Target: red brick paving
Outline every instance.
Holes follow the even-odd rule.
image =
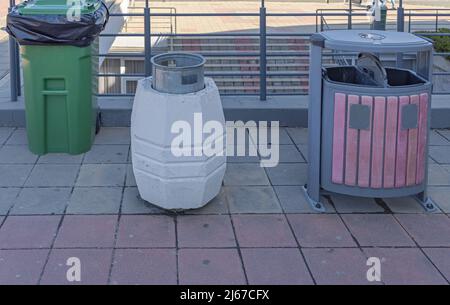
[[[67,215],[64,219],[57,238],[55,242],[55,248],[74,248],[89,247],[93,248],[108,247],[113,247],[114,244],[115,232],[118,216],[108,216],[102,215],[98,216],[84,215]]]
[[[0,248],[5,249],[36,248],[50,248],[57,232],[58,225],[61,218],[60,216],[8,216],[0,231]]]
[[[112,269],[111,280],[111,284],[177,284],[176,253],[175,249],[119,249],[115,251],[114,262]]]
[[[204,216],[186,216],[178,218],[178,243],[179,247],[236,247],[236,243],[230,218],[228,215],[206,215]]]
[[[48,285],[66,285],[70,284],[95,285],[103,285],[108,283],[108,278],[111,265],[112,255],[113,249],[53,249],[50,254],[50,256],[40,283]],[[67,266],[68,259],[74,257],[80,259],[81,267],[81,282],[69,282],[67,279],[67,272],[71,265]]]
[[[134,215],[128,216],[123,215],[120,220],[116,247],[121,248],[150,248],[175,247],[176,243],[175,238],[175,224],[173,218],[168,216],[142,215]]]
[[[276,214],[278,215],[233,215],[232,217],[234,224],[238,241],[241,247],[297,247],[294,237],[284,216]]]
[[[236,249],[181,249],[179,252],[179,280],[180,284],[204,285],[225,284],[245,284],[246,282],[240,258]]]
[[[395,216],[410,234],[415,241],[417,242],[419,246],[426,247],[450,247],[450,219],[447,215],[427,214],[416,214],[412,215],[397,215]]]
[[[356,247],[356,245],[341,219],[336,215],[316,215],[300,214],[298,215],[288,215],[288,218],[301,247]]]
[[[38,284],[39,278],[47,257],[49,250],[31,249],[33,250],[0,250],[0,285],[13,285],[18,284],[23,285],[25,284],[29,285]]]
[[[376,257],[380,258],[382,263],[381,268],[382,282],[389,285],[414,285],[435,284],[439,285],[446,284],[445,279],[440,275],[438,271],[419,249],[406,249],[399,248],[395,249],[389,248],[375,248],[364,250],[368,257]]]
[[[392,215],[342,215],[343,218],[349,229],[358,242],[360,246],[364,247],[365,246],[408,246],[413,247],[415,244],[405,231]]]
[[[313,281],[308,271],[307,267],[299,249],[285,248],[278,249],[270,248],[255,248],[253,249],[242,249],[242,254],[245,268],[248,278],[249,284],[260,285],[268,285],[272,284],[285,285],[290,285],[313,284]]]

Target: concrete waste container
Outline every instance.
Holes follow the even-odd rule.
[[[168,53],[152,57],[153,70],[152,77],[146,78],[138,82],[131,118],[131,148],[133,169],[138,189],[142,199],[165,209],[178,210],[200,208],[219,194],[226,167],[225,144],[225,121],[219,92],[213,80],[209,78],[204,78],[204,58],[198,55],[185,53]],[[212,155],[204,153],[203,148],[211,143],[222,143],[219,151]],[[210,122],[222,131],[214,133],[203,133],[203,127]]]
[[[432,44],[428,41],[408,33],[351,30],[323,32],[312,37],[310,82],[311,86],[309,112],[309,166],[308,183],[305,187],[306,195],[313,208],[323,211],[323,206],[319,199],[322,191],[355,196],[380,198],[414,196],[429,212],[435,209],[434,203],[427,197],[426,188],[427,184],[428,136],[430,117],[432,86],[431,82],[432,52]],[[324,66],[322,60],[325,53],[341,65]],[[417,69],[407,69],[408,65]],[[351,65],[352,60],[357,64]]]

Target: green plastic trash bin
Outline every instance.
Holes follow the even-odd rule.
[[[40,155],[48,153],[60,153],[79,154],[87,151],[91,148],[97,124],[97,104],[93,94],[96,79],[92,76],[94,71],[98,66],[98,59],[92,56],[93,52],[98,46],[98,39],[88,43],[80,39],[70,42],[71,22],[78,22],[69,19],[65,24],[55,25],[55,31],[51,30],[51,23],[58,20],[70,18],[67,12],[70,8],[67,0],[31,0],[17,6],[18,17],[26,18],[47,19],[45,25],[49,28],[48,32],[58,32],[59,38],[47,41],[45,35],[40,35],[39,29],[35,29],[37,34],[33,38],[24,37],[30,41],[35,40],[31,45],[21,44],[21,50],[23,69],[27,132],[30,150],[34,153]],[[79,11],[81,16],[95,13],[103,4],[99,1],[84,1]],[[80,36],[87,27],[77,30]],[[64,33],[66,26],[68,33]],[[20,31],[16,32],[21,35]]]

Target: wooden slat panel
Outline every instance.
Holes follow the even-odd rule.
[[[358,130],[356,129],[350,128],[350,115],[347,115],[347,130],[346,145],[345,168],[345,184],[352,186],[356,185],[357,170],[358,146]],[[350,113],[350,109],[351,105],[355,104],[359,104],[359,96],[351,95],[348,98],[347,108],[348,107],[347,113]]]
[[[383,181],[384,188],[393,188],[395,185],[395,173],[396,151],[397,134],[398,122],[397,123],[398,115],[398,97],[388,97],[387,105],[386,118],[385,151],[384,156],[385,154],[384,167],[384,183]]]
[[[346,112],[346,95],[338,93],[335,95],[334,108],[333,147],[332,168],[332,182],[338,184],[344,184],[344,156],[345,134]]]
[[[376,97],[374,104],[374,114],[372,148],[372,155],[371,178],[371,188],[382,188],[383,172],[383,162],[384,140],[384,131],[386,100],[384,97]]]
[[[358,185],[361,187],[369,187],[370,179],[371,152],[372,132],[372,120],[373,98],[368,96],[362,96],[362,104],[370,107],[371,111],[370,119],[369,130],[360,130],[359,145],[358,171]]]

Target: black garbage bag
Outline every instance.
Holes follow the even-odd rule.
[[[48,14],[32,15],[24,15],[20,13],[17,5],[8,13],[6,31],[17,40],[20,45],[68,45],[80,47],[84,47],[89,46],[98,35],[105,27],[109,18],[109,14],[107,6],[103,3],[98,10],[88,14],[81,14],[79,20],[75,21],[69,21],[66,15],[52,15]]]

